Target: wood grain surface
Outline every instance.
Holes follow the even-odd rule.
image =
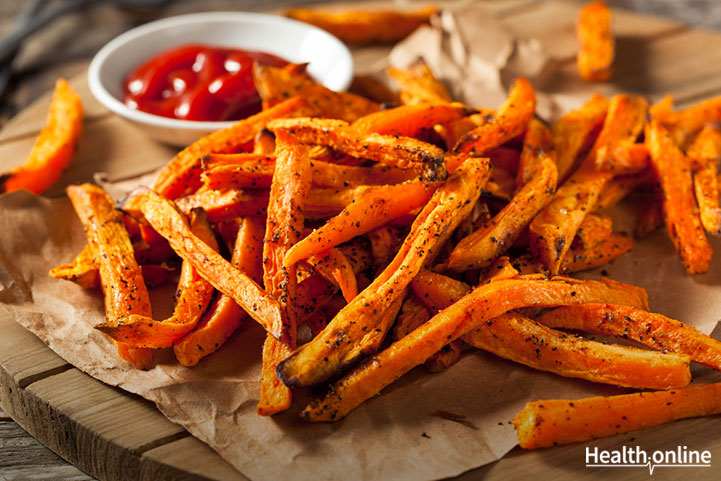
[[[73,368],[0,310],[0,407],[0,479],[91,479],[83,471],[103,480],[138,479],[197,479],[240,480],[247,479],[183,429],[167,421],[151,403],[121,390],[102,384]],[[89,56],[103,43],[121,31],[150,18],[191,11],[238,7],[234,1],[178,2],[160,12],[128,12],[106,5],[65,19],[32,41],[15,63],[20,73],[9,94],[11,101],[0,104],[0,119],[20,111],[0,132],[0,166],[3,170],[22,163],[44,121],[48,98],[46,92],[57,74],[80,74],[72,80],[85,101],[87,117],[83,142],[73,165],[49,195],[60,195],[63,186],[72,181],[92,180],[93,172],[104,171],[112,178],[131,177],[160,165],[172,156],[173,150],[153,143],[91,99],[83,74]],[[483,2],[518,30],[541,39],[565,60],[552,81],[559,91],[600,91],[607,93],[623,90],[643,93],[654,99],[671,92],[680,106],[721,93],[721,49],[710,47],[721,44],[721,34],[693,29],[673,21],[624,11],[615,12],[615,28],[620,43],[615,84],[588,85],[578,80],[573,59],[575,44],[573,25],[579,2],[519,0],[488,0]],[[583,444],[564,447],[527,453],[517,449],[499,461],[460,476],[462,480],[512,480],[543,472],[543,479],[595,479],[612,476],[622,479],[647,479],[647,470],[585,469]],[[682,421],[641,433],[605,439],[589,444],[604,449],[631,442],[649,450],[667,446],[668,438],[694,449],[707,449],[721,463],[721,417]],[[688,472],[678,468],[655,471],[654,479],[677,479],[683,475],[697,479],[718,479],[718,470]],[[370,47],[353,52],[358,66],[368,65],[383,57],[387,49]],[[6,23],[21,1],[0,1],[0,26]],[[244,2],[243,9],[266,9],[288,2]],[[118,146],[115,157],[98,159],[97,152],[110,142]],[[43,43],[53,42],[54,48],[68,47],[63,54],[52,60]],[[82,471],[77,470],[25,434],[25,430]],[[72,43],[73,35],[83,39]],[[127,165],[140,166],[128,171]]]

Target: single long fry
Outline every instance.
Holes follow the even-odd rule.
[[[222,294],[211,306],[193,331],[175,343],[173,347],[175,355],[181,365],[189,367],[195,365],[204,357],[216,351],[240,325],[246,314],[231,297]],[[262,282],[262,255],[264,227],[264,222],[256,218],[249,217],[242,219],[239,227],[230,263],[256,282]]]
[[[277,120],[270,123],[268,127],[274,131],[285,130],[297,136],[302,143],[327,146],[354,157],[365,158],[403,169],[415,169],[423,175],[427,180],[443,180],[447,174],[445,167],[443,151],[435,146],[412,138],[361,132],[349,127],[341,121],[322,119],[301,118],[297,119]]]
[[[334,421],[342,418],[351,410],[375,394],[436,352],[449,342],[464,335],[489,320],[508,311],[523,307],[549,307],[612,299],[617,303],[647,308],[647,297],[643,289],[606,280],[604,283],[563,278],[551,280],[529,280],[517,279],[501,280],[482,285],[383,351],[369,358],[332,385],[332,390],[325,396],[311,402],[302,413],[303,418],[313,421]]]
[[[405,104],[427,103],[436,104],[450,103],[452,100],[448,91],[444,84],[439,81],[422,58],[408,68],[404,69],[399,69],[392,67],[386,68],[386,73],[395,80],[399,87],[401,101]]]
[[[603,128],[580,168],[559,188],[551,201],[531,223],[529,229],[531,251],[552,275],[558,273],[562,262],[571,246],[572,241],[586,214],[593,209],[604,186],[611,179],[612,174],[594,170],[594,163],[598,150],[605,146],[622,141],[634,141],[642,130],[645,122],[648,105],[647,101],[640,97],[625,95],[615,95],[611,101]]]
[[[253,67],[253,79],[265,110],[284,104],[287,98],[298,97],[311,101],[316,111],[323,117],[339,119],[351,122],[365,115],[379,110],[380,105],[368,99],[346,92],[335,92],[325,87],[306,75],[301,75],[282,68],[278,68],[256,62]],[[291,117],[287,115],[275,118]]]
[[[113,323],[96,325],[95,328],[108,335],[117,341],[125,343],[135,347],[162,348],[169,347],[176,341],[194,329],[211,300],[214,290],[213,286],[200,276],[190,262],[183,261],[180,278],[176,292],[176,303],[172,316],[162,321],[155,320],[151,317],[139,314],[131,314],[126,322],[120,325]],[[214,232],[205,213],[201,210],[192,211],[189,221],[190,231],[201,240],[217,252],[218,246]]]
[[[63,279],[71,281],[84,288],[94,288],[100,286],[100,282],[99,271],[100,265],[97,261],[91,244],[87,244],[79,254],[74,258],[70,264],[62,264],[50,270],[49,275],[56,279]]]
[[[37,194],[42,193],[59,179],[63,172],[69,165],[82,131],[83,111],[81,99],[65,80],[60,78],[56,82],[48,113],[47,123],[40,133],[25,164],[7,173],[0,176],[0,193],[26,189]]]
[[[105,310],[107,324],[117,325],[125,321],[133,314],[152,316],[148,292],[139,267],[135,259],[132,245],[120,213],[116,210],[112,199],[99,187],[88,184],[67,187],[67,193],[83,225],[88,242],[98,259],[104,259],[100,264],[100,281],[105,297]],[[116,343],[120,357],[132,363],[138,368],[145,369],[152,367],[154,360],[153,351],[145,348],[134,348],[122,343]]]
[[[616,176],[605,182],[593,210],[597,212],[611,207],[615,205],[632,192],[644,184],[655,181],[651,168],[647,170],[634,174]]]
[[[407,137],[415,137],[439,124],[446,124],[474,113],[473,111],[462,104],[452,104],[411,104],[372,113],[353,122],[351,127],[360,132],[372,132],[387,135],[397,135]]]
[[[582,107],[567,113],[553,125],[551,132],[553,144],[555,146],[559,185],[564,182],[572,171],[577,158],[582,153],[589,142],[592,133],[603,124],[608,108],[608,99],[598,94],[594,94]]]
[[[721,413],[721,383],[716,383],[666,391],[644,392],[604,397],[594,397],[575,400],[543,400],[529,403],[513,420],[521,447],[527,449],[547,447],[594,439],[649,428],[680,419],[717,414]]]
[[[205,157],[203,161],[203,180],[208,189],[219,190],[251,188],[269,188],[275,166],[275,155],[239,154],[213,154]],[[377,164],[370,167],[341,165],[317,160],[311,160],[313,186],[344,188],[349,186],[394,184],[410,180],[419,176],[416,172],[400,169],[382,164]]]
[[[560,307],[543,315],[538,319],[542,324],[554,328],[570,329],[613,336],[634,341],[653,349],[674,352],[690,356],[690,360],[721,371],[721,343],[691,326],[661,315],[630,307],[607,304],[584,304],[584,305]]]
[[[278,366],[278,375],[288,386],[306,386],[320,383],[337,374],[339,370],[357,360],[364,352],[354,351],[358,357],[348,357],[368,329],[374,329],[379,321],[379,317],[395,300],[402,296],[408,284],[419,270],[432,258],[457,225],[472,209],[479,196],[488,173],[488,160],[483,158],[470,158],[437,190],[414,222],[410,232],[393,261],[376,279],[339,313],[317,337],[297,350]]]
[[[704,127],[696,137],[687,152],[687,156],[692,165],[694,171],[693,178],[695,194],[698,205],[701,222],[707,232],[714,235],[721,235],[721,208],[719,204],[719,191],[717,177],[717,163],[721,156],[721,127],[717,124],[711,124]]]
[[[543,209],[555,190],[557,178],[557,171],[554,161],[542,150],[536,150],[533,158],[526,161],[533,166],[533,174],[530,178],[529,182],[524,185],[504,208],[486,224],[463,239],[457,244],[451,253],[447,262],[447,268],[454,271],[464,271],[475,268],[486,267],[513,245],[523,229],[533,220],[537,213]]]
[[[597,81],[608,80],[611,76],[614,57],[614,40],[611,28],[611,10],[603,1],[597,0],[585,5],[579,12],[576,28],[579,45],[579,50],[577,58],[577,64],[579,72],[582,78],[589,81]]]
[[[663,208],[665,221],[670,238],[682,260],[686,273],[690,275],[706,272],[713,252],[704,232],[696,207],[691,174],[687,166],[687,160],[670,137],[667,130],[653,119],[646,125],[645,142],[650,153],[652,167],[658,178],[663,192]]]
[[[419,273],[411,282],[411,287],[420,301],[424,303],[433,315],[446,308],[467,294],[471,291],[471,287],[464,283],[443,275],[428,270]]]
[[[425,205],[431,198],[439,184],[420,181],[412,181],[403,184],[380,186],[368,190],[356,198],[339,214],[331,219],[324,225],[293,246],[288,252],[284,261],[286,266],[290,266],[301,260],[320,253],[385,224],[390,220]]]
[[[508,312],[488,321],[487,325],[481,326],[465,335],[463,339],[474,347],[488,351],[502,357],[534,368],[563,376],[583,379],[595,382],[642,389],[665,389],[685,386],[690,382],[689,357],[685,355],[663,353],[616,345],[610,345],[575,337],[566,333],[551,329],[515,312]]]
[[[190,262],[202,277],[222,293],[231,297],[255,320],[274,336],[280,337],[282,330],[280,307],[276,299],[267,293],[244,273],[237,269],[214,250],[191,232],[187,222],[172,202],[149,190],[137,190],[121,203],[121,209],[132,216],[146,221],[161,235],[167,239],[173,249],[181,258]]]
[[[276,135],[276,145],[277,163],[272,180],[266,227],[266,236],[263,249],[263,278],[266,289],[280,301],[283,324],[281,334],[278,339],[268,334],[263,347],[260,399],[258,405],[258,414],[265,416],[273,415],[289,408],[292,401],[291,391],[276,377],[276,366],[296,348],[297,338],[297,327],[299,315],[296,305],[296,293],[297,281],[295,265],[285,266],[283,260],[291,247],[300,240],[304,227],[303,209],[311,186],[310,158],[307,150],[295,137],[281,130]]]
[[[618,175],[626,175],[638,173],[646,169],[649,165],[649,156],[648,151],[644,144],[623,141],[601,147],[597,152],[596,160],[595,162],[598,169]]]
[[[204,155],[215,153],[232,153],[238,151],[253,140],[257,133],[263,129],[271,119],[313,115],[318,111],[304,99],[296,97],[287,99],[275,106],[250,117],[241,120],[232,126],[212,133],[198,140],[183,150],[162,169],[153,185],[153,190],[166,198],[173,199],[185,195],[194,193],[201,185],[201,160]]]
[[[511,88],[508,98],[501,106],[495,115],[486,116],[486,122],[465,134],[454,148],[455,152],[473,152],[480,154],[499,146],[524,132],[535,111],[536,101],[536,95],[530,83],[524,77],[519,77]]]
[[[294,8],[286,11],[285,15],[291,18],[314,25],[327,31],[346,43],[355,44],[394,43],[400,41],[422,25],[428,23],[430,16],[438,12],[435,6],[429,5],[414,11],[386,10],[353,10]]]

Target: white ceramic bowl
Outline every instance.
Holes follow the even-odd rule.
[[[183,15],[155,21],[127,31],[106,44],[94,57],[89,67],[88,78],[90,88],[94,96],[108,109],[139,126],[151,137],[161,142],[177,146],[185,146],[210,132],[230,126],[233,122],[190,121],[163,117],[128,108],[122,101],[124,78],[135,68],[145,61],[164,51],[184,44],[201,43],[213,46],[262,51],[277,55],[292,62],[309,62],[308,72],[316,79],[330,89],[343,90],[349,86],[353,73],[353,64],[351,54],[345,45],[332,35],[311,25],[274,15],[239,12],[213,12]]]

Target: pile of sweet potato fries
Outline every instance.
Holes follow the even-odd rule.
[[[306,405],[301,415],[309,421],[336,421],[419,364],[434,372],[449,368],[469,345],[534,368],[564,376],[656,392],[572,401],[541,401],[529,404],[515,419],[522,447],[534,448],[610,435],[687,417],[721,412],[720,385],[688,387],[691,360],[721,370],[721,343],[680,322],[649,311],[645,289],[612,281],[584,281],[562,276],[603,265],[632,249],[632,237],[613,230],[612,219],[603,211],[634,191],[654,193],[639,220],[638,233],[646,234],[664,223],[689,275],[707,271],[712,252],[704,231],[719,235],[720,217],[716,164],[721,154],[721,98],[673,112],[670,98],[650,107],[646,99],[634,95],[596,96],[550,126],[535,115],[536,95],[528,80],[518,78],[504,103],[494,110],[457,104],[422,62],[407,70],[390,70],[401,92],[363,81],[365,96],[328,90],[307,75],[302,64],[279,68],[256,64],[253,76],[265,106],[262,112],[190,144],[162,169],[152,187],[135,190],[117,205],[96,185],[70,186],[67,192],[85,229],[89,245],[70,263],[50,272],[88,288],[100,286],[105,294],[106,322],[96,327],[115,341],[120,356],[141,368],[151,368],[155,349],[172,348],[181,365],[192,366],[221,347],[242,322],[258,322],[266,331],[258,409],[260,415],[272,415],[290,407],[294,388],[328,384],[328,392]],[[166,319],[153,319],[147,288],[171,280],[175,259],[182,260],[173,315]],[[602,343],[566,333],[569,329],[633,340],[650,350]],[[390,98],[402,105],[381,104]]]

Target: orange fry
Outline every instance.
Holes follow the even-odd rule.
[[[618,175],[626,175],[638,173],[646,169],[649,165],[649,153],[644,144],[628,142],[624,142],[602,146],[597,152],[596,161],[596,165],[598,169]]]
[[[324,225],[293,246],[288,252],[284,261],[286,266],[291,266],[301,260],[320,253],[385,224],[390,220],[423,206],[430,200],[439,183],[429,183],[417,180],[399,184],[373,187],[360,195],[355,199],[339,214],[331,219]]]
[[[474,112],[461,104],[452,104],[411,104],[372,113],[353,122],[350,126],[360,132],[372,132],[387,135],[395,135],[407,137],[415,137],[439,124],[446,124],[471,114]]]
[[[448,175],[445,167],[443,150],[435,146],[412,138],[361,132],[354,129],[342,121],[323,119],[300,118],[296,119],[278,120],[270,123],[268,128],[274,131],[283,130],[287,131],[298,137],[302,143],[327,146],[354,157],[363,158],[379,162],[402,169],[415,169],[423,174],[427,180],[442,180]]]
[[[88,184],[67,187],[67,193],[84,228],[87,239],[97,257],[102,260],[99,267],[101,286],[105,295],[105,306],[106,322],[110,325],[118,325],[124,322],[133,314],[152,316],[148,291],[143,279],[141,270],[135,259],[132,245],[120,213],[116,210],[113,200],[99,187]],[[153,350],[144,348],[135,348],[122,343],[116,343],[120,357],[132,363],[138,368],[145,369],[152,367],[154,360]]]
[[[524,185],[528,183],[537,172],[538,159],[542,153],[547,155],[556,166],[556,155],[551,134],[547,126],[540,120],[536,118],[532,118],[529,122],[524,138],[524,143],[518,166],[516,182],[519,189]]]
[[[465,134],[454,148],[455,152],[461,152],[481,154],[493,148],[497,147],[522,134],[525,130],[535,111],[536,101],[536,95],[530,83],[525,78],[519,77],[511,88],[508,98],[501,106],[495,115],[486,116],[486,122]]]
[[[589,440],[649,428],[680,419],[717,414],[721,413],[721,383],[686,387],[667,391],[645,392],[604,397],[594,397],[575,400],[543,400],[529,403],[513,420],[518,436],[520,447],[527,449],[535,449]]]
[[[307,262],[320,274],[329,281],[339,286],[346,301],[349,302],[358,294],[358,287],[354,270],[349,260],[341,250],[336,248],[332,248],[307,258]]]
[[[687,166],[687,160],[670,137],[667,130],[653,119],[646,125],[645,141],[651,156],[651,165],[659,180],[663,194],[663,208],[665,221],[670,238],[682,260],[686,273],[690,275],[707,272],[713,251],[707,239],[697,211],[691,174]]]
[[[392,67],[387,67],[386,72],[399,86],[401,101],[405,104],[427,103],[436,104],[451,103],[451,97],[445,85],[438,80],[423,59],[419,59],[414,64],[407,68],[403,69],[399,69]]]
[[[687,156],[692,165],[694,171],[693,178],[695,194],[698,205],[701,222],[707,232],[714,235],[721,235],[721,208],[719,204],[719,190],[717,176],[717,164],[721,156],[721,127],[717,124],[712,124],[704,127],[698,134],[687,152]]]
[[[26,189],[34,193],[39,194],[46,190],[60,178],[63,172],[69,165],[82,131],[83,109],[80,98],[64,79],[57,79],[48,114],[47,123],[40,133],[25,164],[5,174],[0,176],[0,193]]]
[[[87,244],[81,252],[74,258],[70,264],[66,264],[60,265],[50,270],[49,275],[56,279],[63,279],[71,281],[84,288],[94,288],[100,286],[99,265],[97,261],[91,244]]]
[[[516,312],[509,312],[496,317],[465,335],[463,339],[474,347],[488,351],[502,357],[534,368],[563,376],[583,379],[595,382],[642,389],[665,389],[685,386],[690,382],[689,359],[686,355],[662,353],[624,346],[605,344],[576,337],[549,328]]]
[[[286,69],[273,67],[256,62],[253,67],[253,79],[263,103],[264,110],[284,104],[290,96],[306,99],[313,104],[315,110],[323,117],[339,119],[351,122],[380,108],[379,104],[359,96],[346,92],[339,92],[333,91],[320,84],[308,76],[295,73]],[[277,118],[290,117],[289,115],[275,117]]]
[[[673,352],[690,356],[692,361],[721,371],[721,343],[691,326],[662,315],[631,307],[606,304],[585,304],[581,305],[561,307],[547,313],[538,319],[542,324],[553,328],[570,329],[613,336],[634,341],[656,350]]]
[[[428,23],[430,16],[438,12],[435,6],[429,5],[414,11],[386,10],[351,10],[311,8],[294,8],[286,11],[285,15],[291,18],[314,25],[330,33],[346,43],[353,44],[396,43],[410,34],[421,25]]]
[[[579,72],[582,78],[589,81],[599,81],[608,80],[611,76],[614,57],[614,40],[611,28],[611,9],[602,1],[596,0],[585,5],[579,12],[576,29],[579,45],[579,50],[577,58],[577,64]]]
[[[258,414],[265,416],[273,415],[289,408],[292,401],[291,391],[276,377],[276,366],[296,348],[299,312],[296,303],[297,279],[295,266],[284,266],[283,260],[291,246],[300,240],[304,227],[303,209],[310,190],[311,182],[310,160],[308,152],[293,136],[281,130],[276,135],[276,145],[277,161],[272,181],[266,226],[266,235],[263,248],[263,278],[266,289],[279,300],[283,324],[281,334],[278,339],[268,334],[263,347],[263,362],[261,380],[260,399],[258,405]]]
[[[633,245],[633,241],[630,236],[622,232],[612,232],[609,237],[599,244],[593,247],[585,248],[574,248],[570,249],[561,264],[560,272],[567,274],[592,269],[608,263],[623,254],[631,250]]]

